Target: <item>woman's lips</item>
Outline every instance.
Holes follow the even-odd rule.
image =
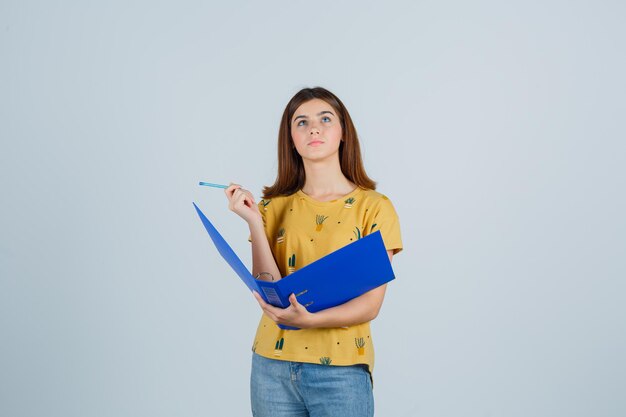
[[[325,142],[319,141],[315,140],[317,141],[313,141],[308,144],[310,146],[318,146],[324,143]]]

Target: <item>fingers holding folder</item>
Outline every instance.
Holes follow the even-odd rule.
[[[269,318],[278,324],[281,325],[300,328],[306,328],[311,327],[313,315],[315,313],[310,313],[303,305],[298,302],[296,296],[292,293],[289,297],[290,305],[286,308],[279,308],[265,302],[261,296],[254,290],[253,294],[263,311]]]

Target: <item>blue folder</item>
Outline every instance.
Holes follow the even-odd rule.
[[[368,235],[337,250],[274,282],[256,280],[225,240],[194,202],[195,208],[203,224],[219,252],[250,290],[256,290],[267,303],[284,309],[290,305],[289,297],[293,292],[301,304],[311,313],[342,304],[394,279],[394,274],[380,231]],[[298,329],[290,326],[279,325],[283,329]]]

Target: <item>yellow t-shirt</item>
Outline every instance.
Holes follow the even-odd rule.
[[[402,249],[399,219],[391,201],[380,192],[358,188],[339,199],[326,202],[317,201],[300,191],[290,195],[261,200],[258,205],[263,218],[266,235],[278,267],[283,277],[370,233],[380,230],[386,249],[398,254]],[[252,350],[262,356],[273,359],[332,365],[343,365],[366,364],[371,374],[374,364],[374,351],[369,322],[344,328],[323,328],[292,330],[281,330],[272,319],[263,314],[259,323]]]

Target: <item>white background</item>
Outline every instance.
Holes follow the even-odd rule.
[[[276,142],[280,117],[289,99],[302,87],[323,86],[338,95],[349,110],[359,133],[366,169],[397,208],[405,250],[392,260],[397,278],[389,286],[383,309],[373,324],[376,350],[375,389],[377,416],[472,417],[616,417],[626,415],[625,210],[625,3],[616,1],[453,1],[379,2],[315,1],[202,2],[124,1],[3,1],[0,9],[0,416],[249,416],[250,350],[260,313],[257,303],[214,249],[192,206],[195,200],[249,266],[250,252],[246,223],[228,210],[223,191],[197,186],[198,181],[241,183],[257,195],[276,178]]]

